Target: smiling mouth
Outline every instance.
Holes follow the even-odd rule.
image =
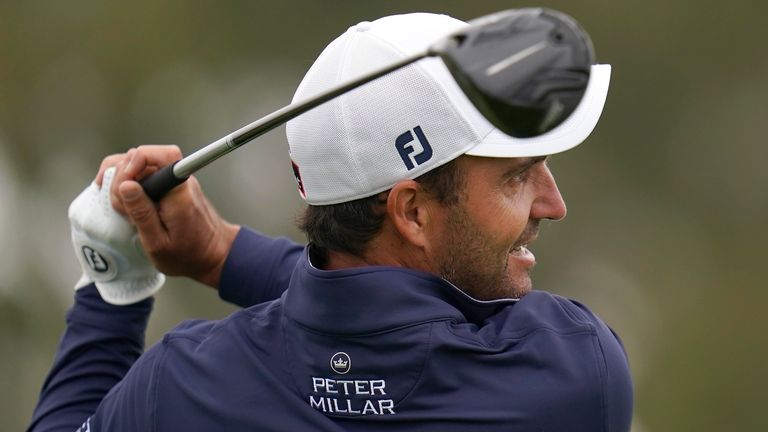
[[[538,221],[531,221],[519,237],[517,241],[510,250],[508,254],[520,257],[532,255],[528,248],[530,244],[534,242],[537,238],[539,233],[538,229],[539,225]]]

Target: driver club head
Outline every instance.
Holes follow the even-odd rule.
[[[542,134],[558,126],[575,110],[585,93],[590,76],[590,69],[595,61],[594,49],[588,35],[572,17],[556,11],[539,7],[498,12],[469,22],[470,26],[445,38],[430,48],[430,54],[440,56],[456,81],[475,107],[498,129],[513,137],[526,138]]]

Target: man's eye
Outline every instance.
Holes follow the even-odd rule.
[[[527,168],[512,176],[510,179],[511,182],[516,183],[524,182],[528,178],[530,170],[531,169]]]

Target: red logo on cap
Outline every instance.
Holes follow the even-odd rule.
[[[298,165],[295,162],[291,161],[292,165],[293,173],[300,193],[302,197],[302,198],[306,199],[306,194],[303,183],[300,173]]]

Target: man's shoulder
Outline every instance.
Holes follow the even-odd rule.
[[[159,385],[155,389],[160,406],[164,410],[163,419],[175,424],[184,418],[183,423],[193,418],[199,421],[209,417],[213,419],[221,415],[222,404],[231,403],[233,407],[252,397],[254,389],[264,389],[275,387],[269,383],[287,381],[282,353],[281,304],[279,299],[236,312],[219,321],[186,321],[164,336],[161,343],[162,361],[156,371]],[[195,407],[200,411],[193,416],[183,414]],[[273,388],[269,392],[283,391]],[[163,401],[174,401],[171,405]]]
[[[289,381],[289,376],[285,370],[280,327],[282,314],[279,299],[236,312],[219,321],[192,320],[183,322],[169,332],[140,358],[120,385],[116,387],[94,419],[100,430],[149,430],[143,426],[134,428],[128,427],[110,428],[112,419],[143,418],[157,430],[221,430],[223,424],[238,423],[243,415],[265,415],[268,402],[273,398],[290,399],[289,387],[274,384]]]
[[[506,331],[518,333],[525,333],[541,329],[562,333],[593,331],[599,326],[604,326],[601,320],[584,305],[574,300],[544,291],[532,291],[523,297],[515,304],[504,309],[499,317],[507,322],[504,327]]]
[[[208,320],[196,319],[183,321],[163,336],[162,344],[169,347],[180,345],[205,345],[216,340],[219,344],[226,341],[235,342],[240,342],[239,338],[252,336],[278,324],[282,306],[282,299],[277,299],[272,301],[258,304],[245,309],[239,310],[220,320]]]

